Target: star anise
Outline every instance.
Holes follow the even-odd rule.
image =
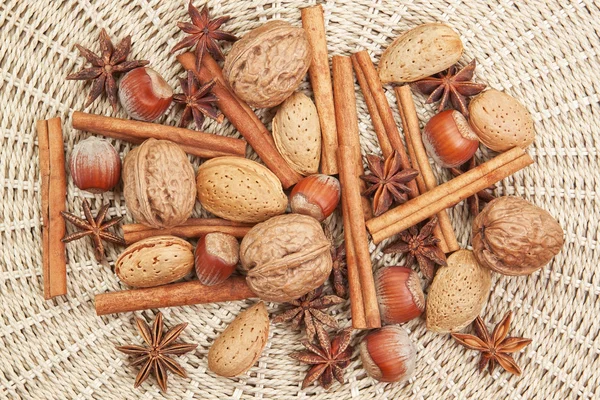
[[[98,56],[91,51],[78,44],[76,46],[81,54],[92,66],[67,76],[66,80],[91,80],[93,81],[91,90],[86,100],[85,107],[89,106],[103,91],[105,91],[115,112],[117,108],[117,85],[114,76],[115,74],[129,71],[133,69],[147,65],[149,61],[143,60],[125,61],[131,50],[131,36],[126,36],[115,48],[105,30],[103,28],[99,36],[101,51],[101,56]]]
[[[478,316],[473,325],[476,335],[452,333],[453,338],[462,345],[470,349],[482,352],[478,370],[482,371],[487,365],[490,374],[493,372],[496,362],[507,371],[518,376],[522,373],[521,369],[516,363],[513,357],[508,353],[514,353],[521,350],[533,341],[530,339],[515,337],[507,337],[513,312],[509,311],[498,325],[494,329],[491,336],[482,319]]]
[[[407,201],[410,190],[406,185],[418,175],[418,171],[410,168],[406,169],[402,169],[400,156],[396,151],[384,160],[376,155],[367,155],[368,166],[370,174],[360,176],[363,180],[372,185],[362,193],[365,197],[374,193],[373,202],[373,213],[377,216],[388,210],[394,201],[398,203],[402,203]]]
[[[332,283],[333,288],[336,295],[342,298],[347,298],[347,271],[345,259],[346,255],[345,245],[341,243],[341,245],[334,249],[332,246],[332,259],[333,261],[331,277]]]
[[[334,376],[342,385],[344,382],[343,371],[350,363],[353,351],[352,345],[350,347],[351,335],[351,329],[346,329],[342,331],[330,341],[329,336],[323,328],[318,326],[316,330],[318,342],[314,344],[305,339],[302,343],[308,351],[303,351],[291,354],[291,357],[307,364],[312,365],[302,383],[303,390],[317,380],[326,390],[332,386]]]
[[[183,104],[185,107],[180,119],[179,126],[186,127],[193,118],[197,128],[201,129],[206,116],[222,123],[222,116],[214,104],[219,100],[211,91],[216,82],[212,80],[203,85],[199,85],[198,81],[192,72],[188,70],[186,78],[179,78],[183,93],[173,95],[173,101],[179,104]]]
[[[493,185],[488,188],[479,192],[475,195],[469,197],[467,200],[468,207],[470,212],[474,217],[478,215],[480,211],[480,207],[481,203],[487,203],[493,200],[495,197],[490,193],[486,190],[492,190],[496,187]],[[477,166],[475,157],[472,157],[469,161],[458,168],[449,168],[453,176],[456,177],[476,167]]]
[[[446,257],[443,251],[438,247],[439,239],[434,237],[432,233],[434,228],[437,223],[437,217],[434,217],[418,231],[417,226],[413,226],[399,234],[399,240],[383,250],[384,254],[395,253],[402,253],[407,255],[405,266],[410,267],[416,259],[422,272],[426,278],[430,280],[434,277],[435,265],[446,265]]]
[[[65,212],[61,212],[64,219],[74,225],[81,230],[65,236],[62,240],[64,244],[87,236],[91,236],[95,247],[95,256],[98,261],[102,261],[104,257],[104,247],[102,239],[112,243],[124,246],[127,244],[124,239],[108,231],[108,229],[118,224],[123,218],[123,216],[111,219],[105,222],[104,221],[110,204],[103,205],[97,214],[96,219],[92,216],[88,200],[83,200],[83,208],[85,219],[79,217],[73,214]]]
[[[136,378],[134,388],[140,386],[149,376],[152,371],[163,393],[167,391],[167,372],[170,371],[184,378],[188,378],[186,372],[170,355],[178,356],[194,350],[198,345],[179,342],[181,343],[173,343],[179,336],[188,324],[182,323],[175,326],[163,334],[163,320],[162,313],[159,312],[156,317],[151,330],[147,323],[140,318],[136,318],[136,322],[137,328],[147,346],[130,345],[124,346],[117,346],[116,349],[124,353],[136,357],[131,361],[131,366],[142,366]]]
[[[200,71],[202,58],[206,51],[210,53],[216,60],[223,60],[224,57],[220,48],[217,43],[217,40],[236,41],[238,38],[230,33],[220,30],[221,25],[228,21],[231,17],[225,16],[210,20],[209,17],[208,6],[205,4],[201,12],[192,5],[192,1],[190,0],[188,7],[188,12],[193,23],[182,22],[178,22],[177,25],[181,30],[190,35],[175,45],[171,51],[173,53],[181,49],[191,47],[196,45],[195,51],[196,59],[196,70]]]
[[[449,101],[454,108],[460,111],[463,115],[468,116],[468,97],[476,95],[485,89],[486,84],[477,83],[470,81],[473,77],[476,66],[476,61],[474,58],[468,65],[457,71],[458,65],[451,66],[448,70],[420,80],[413,84],[420,92],[429,96],[426,103],[429,104],[439,101],[438,112],[444,110]]]
[[[293,329],[300,329],[303,322],[306,329],[307,336],[311,341],[315,336],[317,327],[321,327],[324,325],[334,328],[338,326],[337,321],[332,316],[320,311],[335,305],[344,302],[344,299],[334,295],[322,295],[323,291],[322,286],[297,299],[288,303],[293,307],[272,319],[273,323],[291,322]]]

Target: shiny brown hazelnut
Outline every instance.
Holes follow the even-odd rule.
[[[75,144],[70,160],[70,168],[74,183],[79,189],[94,193],[101,193],[110,190],[116,186],[119,181],[121,174],[121,160],[118,153],[111,143],[106,140],[92,136]]]
[[[416,272],[409,268],[397,266],[380,268],[375,277],[375,283],[381,318],[384,323],[393,324],[403,323],[418,317],[422,314],[425,308],[425,300],[421,285],[420,280]]]
[[[195,252],[195,267],[198,278],[201,283],[208,286],[215,285],[224,281],[232,274],[239,260],[239,244],[237,240],[234,236],[219,232],[213,232],[205,235],[199,239]]]
[[[363,366],[369,376],[381,382],[396,382],[408,380],[414,372],[416,355],[416,350],[410,338],[407,333],[402,327],[395,325],[390,325],[369,332],[363,339],[360,344],[360,353]]]
[[[340,200],[341,190],[339,181],[334,177],[328,175],[316,174],[304,178],[296,184],[291,193],[290,198],[290,207],[292,212],[311,216],[320,221],[324,220],[333,213]]]
[[[121,80],[119,84],[119,96],[120,102],[124,109],[131,118],[138,120],[149,122],[154,121],[166,112],[172,101],[173,95],[173,91],[169,84],[153,69],[146,67],[141,67],[128,72]]]

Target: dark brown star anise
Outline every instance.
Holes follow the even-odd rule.
[[[486,84],[477,83],[470,81],[473,77],[476,66],[476,60],[474,59],[468,64],[458,71],[458,65],[452,66],[447,70],[429,77],[416,81],[413,85],[418,91],[429,96],[426,103],[429,104],[440,101],[438,108],[439,112],[443,111],[450,102],[454,108],[460,111],[463,115],[468,116],[468,97],[476,95],[485,89]]]
[[[230,33],[220,30],[221,25],[228,21],[231,17],[227,16],[220,17],[210,21],[209,17],[208,6],[205,4],[201,12],[192,5],[192,1],[190,0],[188,7],[188,13],[193,23],[182,22],[178,22],[177,25],[181,30],[190,35],[175,45],[171,51],[173,53],[181,49],[191,47],[196,45],[195,51],[196,59],[196,70],[200,71],[202,58],[205,52],[209,52],[216,60],[223,60],[224,57],[217,41],[222,40],[235,42],[238,38]]]
[[[514,359],[509,353],[514,353],[521,350],[533,341],[530,339],[515,337],[507,337],[512,316],[510,310],[498,325],[494,329],[491,336],[481,317],[477,317],[473,324],[476,335],[452,333],[453,338],[459,343],[467,348],[481,352],[481,358],[479,364],[479,370],[482,371],[487,365],[490,374],[493,372],[496,362],[507,371],[518,376],[522,373],[521,369],[516,363]]]
[[[206,116],[220,122],[224,119],[216,107],[216,103],[218,99],[211,91],[215,83],[214,79],[200,86],[193,72],[187,71],[187,78],[179,78],[183,93],[173,95],[174,102],[185,106],[184,110],[181,116],[179,124],[180,127],[187,127],[193,118],[195,122],[197,129],[201,129]]]
[[[467,200],[469,211],[474,217],[478,215],[480,211],[480,207],[482,203],[487,203],[493,200],[495,197],[490,193],[486,190],[494,190],[495,186],[493,185],[488,188],[479,192],[475,195],[468,197]],[[476,167],[477,166],[475,157],[472,157],[469,161],[458,168],[449,168],[453,176],[456,177]]]
[[[137,328],[147,346],[130,345],[124,346],[117,346],[116,349],[124,353],[136,357],[131,361],[131,366],[141,366],[140,370],[135,380],[134,389],[139,386],[153,373],[159,386],[163,392],[167,392],[167,371],[170,371],[184,378],[188,378],[186,372],[170,355],[178,356],[194,350],[198,345],[179,342],[181,343],[173,343],[179,336],[188,324],[182,323],[175,326],[163,334],[163,320],[162,313],[159,312],[156,317],[151,330],[147,323],[140,318],[136,318],[136,322]]]
[[[346,253],[345,244],[343,243],[335,249],[332,246],[332,260],[333,260],[331,277],[332,283],[333,288],[336,295],[342,298],[347,298],[347,269],[345,259],[346,261]]]
[[[418,231],[417,226],[413,226],[399,234],[399,240],[389,246],[382,251],[386,254],[393,253],[401,253],[407,255],[406,262],[406,267],[411,267],[416,259],[423,274],[429,281],[433,278],[435,271],[435,265],[447,266],[445,253],[437,246],[440,240],[434,237],[432,233],[434,228],[437,223],[437,217],[434,217]]]
[[[402,169],[400,156],[396,151],[384,160],[376,155],[367,155],[368,166],[370,174],[360,176],[363,180],[371,185],[369,188],[362,193],[365,197],[373,194],[373,213],[377,216],[388,210],[394,201],[401,203],[407,201],[410,190],[405,184],[416,178],[418,171],[410,168],[406,169]]]
[[[66,80],[91,80],[93,81],[91,90],[86,100],[85,107],[89,106],[103,91],[106,91],[108,98],[115,112],[117,108],[117,85],[114,76],[115,74],[129,71],[133,69],[147,65],[149,61],[143,60],[125,61],[131,50],[131,36],[126,36],[115,48],[105,30],[102,29],[99,37],[101,50],[101,56],[98,56],[91,51],[78,44],[76,46],[81,54],[92,66],[67,76]]]
[[[330,341],[329,336],[323,327],[317,326],[317,335],[318,342],[314,344],[307,340],[301,341],[307,350],[291,354],[291,357],[296,359],[311,366],[302,384],[303,390],[317,380],[321,386],[327,389],[331,387],[334,378],[342,384],[344,383],[343,372],[346,367],[350,364],[353,351],[352,345],[350,347],[351,335],[351,329],[346,329],[342,331]]]
[[[74,225],[81,230],[65,236],[62,240],[64,244],[87,236],[91,236],[95,247],[95,256],[98,261],[102,261],[104,257],[104,246],[102,240],[123,246],[127,245],[124,239],[108,231],[108,229],[118,224],[124,218],[123,216],[111,219],[105,222],[103,222],[109,208],[109,204],[103,205],[95,219],[92,215],[88,201],[84,199],[83,204],[85,219],[79,217],[73,214],[65,212],[61,212],[64,219]]]
[[[323,291],[322,286],[289,303],[293,307],[272,319],[273,323],[291,322],[293,329],[299,329],[304,322],[308,339],[313,340],[315,336],[317,327],[325,325],[334,328],[338,327],[337,321],[332,316],[320,311],[335,305],[344,302],[344,299],[334,295],[322,295]]]

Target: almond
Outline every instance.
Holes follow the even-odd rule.
[[[534,141],[535,133],[533,119],[527,110],[521,103],[511,96],[498,90],[490,89],[473,98],[469,106],[470,124],[482,143],[493,151],[505,151],[517,146],[525,148]]]
[[[310,98],[300,92],[296,92],[282,103],[273,120],[272,127],[273,138],[277,148],[290,167],[301,175],[313,174],[318,172],[321,150],[321,138],[320,125],[316,107]]]
[[[281,183],[275,174],[261,164],[244,158],[236,157],[219,157],[207,161],[200,166],[196,181],[199,201],[206,210],[218,216],[232,221],[252,223],[261,222],[273,216],[284,213],[287,206],[287,198],[283,191]]]
[[[428,23],[416,27],[404,33],[390,44],[381,57],[379,64],[379,74],[383,83],[391,83],[413,82],[447,69],[459,60],[463,52],[463,45],[457,33],[448,26],[440,23]]]
[[[208,368],[218,375],[226,377],[234,377],[242,374],[251,368],[259,358],[267,342],[269,330],[269,320],[267,310],[264,303],[262,301],[239,314],[234,320],[216,339],[209,350],[208,355]]]

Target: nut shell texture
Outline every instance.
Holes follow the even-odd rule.
[[[194,170],[185,153],[178,145],[166,140],[148,139],[138,147],[128,153],[125,159],[123,169],[124,195],[127,206],[136,221],[154,228],[160,228],[171,227],[185,222],[190,216],[194,207],[196,190],[194,178]]]
[[[395,382],[404,381],[410,378],[414,373],[416,357],[416,350],[410,338],[405,330],[401,327],[397,325],[390,325],[369,332],[363,339],[360,344],[360,354],[362,363],[364,368],[371,377],[381,382]]]
[[[70,169],[74,183],[79,189],[88,191],[92,193],[101,193],[113,189],[119,182],[121,175],[121,160],[118,153],[111,143],[106,140],[91,135],[90,137],[79,142],[74,146],[70,161]]]
[[[543,267],[560,251],[564,244],[563,231],[557,221],[546,211],[518,197],[505,197],[498,198],[490,202],[474,220],[472,244],[475,257],[482,265],[496,272],[507,275],[527,275]]]
[[[295,299],[320,286],[328,277],[332,268],[332,260],[330,252],[331,244],[326,237],[320,224],[316,219],[308,216],[296,214],[289,214],[275,217],[253,227],[243,239],[240,248],[240,260],[244,271],[246,271],[248,285],[260,298],[270,301],[287,302]]]
[[[250,105],[259,108],[273,107],[281,103],[295,91],[306,74],[311,63],[311,49],[304,30],[281,20],[273,20],[249,32],[234,44],[225,61],[223,69],[224,76],[236,94]]]

